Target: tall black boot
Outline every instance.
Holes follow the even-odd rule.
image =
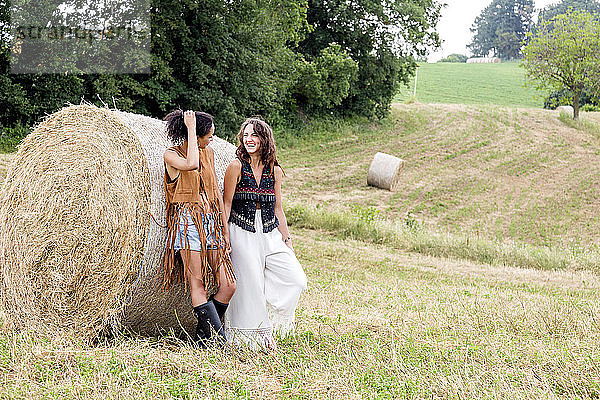
[[[192,308],[194,313],[198,321],[193,339],[193,340],[198,346],[202,348],[206,348],[208,343],[208,339],[210,338],[210,331],[205,331],[204,328],[205,323],[201,322],[201,321],[206,319],[204,315],[206,313],[205,309],[208,305],[208,302]]]
[[[228,303],[223,303],[218,301],[212,297],[211,300],[214,304],[216,310],[220,320],[223,326],[224,322],[224,316],[226,311],[228,307]]]
[[[204,348],[211,344],[215,344],[219,346],[224,346],[226,343],[225,333],[215,307],[213,301],[208,301],[208,302],[195,307],[194,308],[194,313],[198,319],[198,323],[196,329],[195,341],[203,348]]]

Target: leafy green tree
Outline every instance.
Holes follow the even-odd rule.
[[[523,49],[524,57],[522,65],[525,69],[528,82],[539,89],[568,90],[573,96],[574,119],[579,119],[579,99],[584,88],[588,88],[596,98],[600,90],[600,33],[600,22],[587,12],[569,10],[566,14],[560,14],[550,20],[543,21],[535,35],[530,34],[528,38],[529,42]]]
[[[309,0],[151,0],[151,74],[90,73],[81,68],[82,57],[100,57],[109,43],[79,44],[73,56],[63,59],[52,51],[65,50],[49,37],[37,43],[28,43],[29,50],[47,50],[42,67],[76,67],[67,74],[10,74],[9,11],[7,0],[0,0],[0,124],[25,128],[69,102],[78,103],[81,99],[158,117],[177,107],[204,110],[215,115],[219,133],[232,136],[244,117],[259,114],[276,121],[299,107],[316,114],[334,109],[366,115],[385,115],[400,83],[407,82],[415,67],[414,59],[425,57],[428,48],[439,46],[439,39],[434,29],[439,17],[440,6],[436,0],[361,0],[357,2],[311,0],[310,25],[308,19]],[[26,21],[30,11],[49,16],[55,25],[83,22],[105,28],[104,3],[87,0],[63,0],[76,11],[70,16],[57,11],[57,2],[52,0],[18,0]],[[124,23],[141,11],[133,9],[144,2],[121,4],[111,15],[111,22]],[[125,51],[118,62],[134,66],[142,60],[142,53]],[[108,49],[109,58],[117,54]]]
[[[7,98],[3,103],[8,103],[5,109],[7,116],[7,127],[13,125],[31,126],[44,115],[52,112],[69,102],[74,103],[79,102],[83,93],[83,80],[81,76],[61,73],[34,73],[10,74],[16,69],[18,73],[23,66],[42,65],[42,69],[51,70],[60,65],[64,50],[58,40],[52,38],[49,34],[51,27],[64,24],[64,18],[58,10],[56,2],[49,0],[13,0],[3,3],[7,6],[5,43],[7,47],[6,60],[1,71],[4,83],[10,86],[7,91]],[[19,32],[25,32],[30,40],[21,40]],[[43,60],[34,62],[33,55],[44,55]]]
[[[391,101],[401,83],[407,84],[416,67],[415,58],[425,57],[429,49],[439,47],[439,37],[434,28],[439,20],[441,5],[435,0],[358,0],[350,2],[343,0],[308,0],[308,14],[307,19],[313,29],[299,45],[298,50],[309,61],[319,56],[322,50],[328,48],[333,43],[340,45],[358,65],[357,79],[351,84],[348,96],[335,109],[340,112],[382,117],[388,114]]]
[[[468,46],[475,56],[489,56],[490,54],[505,59],[514,59],[519,57],[523,41],[530,30],[533,22],[532,17],[534,6],[533,0],[493,0],[491,4],[484,9],[480,15],[476,18],[471,30],[474,35],[472,41]]]
[[[540,21],[550,20],[560,14],[565,14],[570,9],[582,11],[586,11],[592,14],[600,14],[600,2],[597,0],[562,0],[561,2],[549,5],[542,9],[539,14],[538,19]]]
[[[50,113],[70,102],[77,103],[83,98],[99,105],[103,104],[158,117],[177,107],[205,110],[214,114],[221,134],[232,135],[244,117],[255,114],[271,117],[283,112],[292,104],[291,89],[296,81],[298,56],[288,47],[301,39],[306,29],[306,0],[242,0],[234,2],[219,0],[153,0],[150,7],[152,29],[151,46],[151,74],[92,74],[86,73],[52,74],[9,74],[9,40],[3,41],[0,63],[0,121],[20,121],[24,125],[31,125],[46,113]],[[100,4],[86,0],[67,0],[80,12],[61,20],[62,15],[55,15],[56,3],[51,0],[38,0],[39,6],[47,13],[61,23],[72,23],[102,21]],[[78,56],[97,57],[102,46],[89,49],[80,49],[70,62],[77,66]],[[124,23],[132,11],[124,5],[112,18]],[[8,23],[9,10],[6,0],[0,0],[5,7],[0,9],[0,17]],[[124,62],[136,62],[135,52],[125,52]],[[47,63],[55,62],[57,58],[48,57]],[[23,5],[30,0],[19,0]],[[89,3],[89,8],[79,6]]]
[[[348,96],[351,85],[356,81],[358,70],[358,65],[338,44],[331,44],[330,46],[322,50],[320,56],[311,61],[300,60],[298,78],[297,83],[293,90],[297,103],[303,106],[307,111],[316,112],[323,111],[339,105]]]
[[[9,127],[15,125],[27,124],[32,108],[24,90],[18,83],[13,82],[9,74],[10,66],[10,27],[9,23],[10,19],[10,12],[9,3],[4,0],[0,0],[0,127]]]
[[[162,75],[155,83],[161,88],[164,101],[161,105],[148,97],[148,103],[152,114],[164,114],[170,108],[177,107],[205,110],[215,115],[219,127],[231,135],[247,115],[260,114],[267,117],[283,112],[296,76],[296,56],[287,45],[301,38],[300,34],[306,27],[306,4],[301,0],[242,0],[234,2],[219,0],[155,0],[153,11],[153,48],[154,64],[161,67]]]

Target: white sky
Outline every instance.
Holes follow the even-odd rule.
[[[471,42],[472,36],[470,29],[476,18],[484,8],[491,4],[492,0],[440,0],[448,5],[443,8],[437,30],[442,40],[442,45],[441,49],[430,54],[428,58],[428,62],[435,62],[444,57],[450,54],[455,53],[470,55],[470,53],[466,46]],[[550,4],[556,4],[561,0],[533,0],[537,11]]]

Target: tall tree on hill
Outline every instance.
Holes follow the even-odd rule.
[[[472,41],[468,46],[475,56],[489,56],[490,54],[505,59],[514,59],[519,57],[522,45],[526,35],[530,30],[533,22],[532,17],[534,9],[534,4],[533,0],[494,0],[489,6],[484,9],[480,15],[476,18],[471,30],[474,35]]]
[[[525,69],[528,80],[539,89],[566,90],[572,94],[572,103],[574,110],[574,119],[579,119],[579,99],[585,87],[597,98],[600,94],[600,39],[600,22],[589,12],[569,10],[566,14],[560,14],[550,20],[544,20],[535,35],[529,34],[529,43],[524,47],[523,52],[525,57],[522,65]]]
[[[309,0],[307,20],[314,29],[298,47],[298,51],[308,58],[319,57],[323,50],[329,48],[331,44],[338,44],[358,65],[357,79],[352,82],[348,95],[337,108],[338,111],[370,116],[387,116],[392,98],[396,93],[400,83],[407,83],[416,68],[415,59],[425,57],[428,49],[440,46],[439,37],[435,30],[440,14],[441,5],[435,0],[357,0],[349,2],[345,0]]]
[[[547,6],[540,11],[538,19],[538,26],[534,27],[533,32],[535,34],[538,28],[544,21],[549,21],[558,15],[567,13],[569,10],[586,11],[593,15],[595,18],[600,20],[600,1],[596,0],[562,0],[561,2]],[[574,94],[565,89],[553,91],[545,98],[544,105],[545,108],[553,109],[559,105],[564,104],[573,104]],[[593,89],[587,87],[583,89],[578,106],[589,104],[589,105],[598,106],[600,99],[594,98]]]

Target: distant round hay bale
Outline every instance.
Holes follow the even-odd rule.
[[[170,146],[163,120],[87,105],[67,107],[48,117],[21,143],[0,193],[0,300],[8,323],[18,328],[42,322],[45,326],[70,331],[91,339],[99,333],[124,328],[146,335],[172,330],[177,334],[194,331],[195,322],[188,294],[181,284],[166,292],[159,289],[156,279],[166,240],[163,151]],[[235,147],[216,137],[211,145],[215,150],[215,162],[218,180],[222,182],[226,167],[234,157]]]
[[[572,106],[567,105],[563,105],[556,108],[556,110],[560,113],[558,114],[566,113],[568,116],[573,117],[574,115],[574,110]]]
[[[367,177],[367,183],[368,185],[392,191],[395,190],[398,182],[400,172],[404,165],[404,161],[397,157],[383,153],[377,152],[370,165]]]
[[[497,57],[475,57],[467,59],[466,63],[501,63],[501,59]]]

